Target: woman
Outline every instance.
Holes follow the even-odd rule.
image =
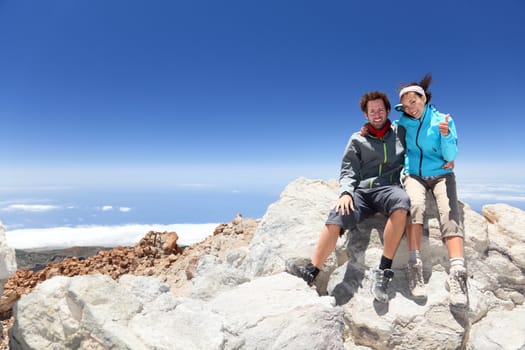
[[[422,238],[426,191],[430,190],[435,198],[439,212],[441,234],[447,248],[450,261],[450,268],[447,284],[449,291],[450,304],[454,306],[463,307],[468,304],[466,281],[467,274],[464,261],[463,243],[464,235],[459,215],[455,176],[449,164],[454,160],[457,154],[457,135],[454,123],[450,116],[441,113],[430,103],[431,93],[427,90],[433,78],[428,74],[418,83],[412,83],[405,86],[401,89],[399,95],[401,103],[394,108],[402,114],[398,123],[406,129],[406,147],[404,187],[411,199],[411,216],[407,229],[407,235],[409,247],[409,260],[408,269],[409,285],[412,295],[416,298],[427,298],[422,273],[423,269],[419,253]]]

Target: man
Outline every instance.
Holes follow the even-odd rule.
[[[392,124],[387,117],[391,109],[390,101],[385,93],[375,91],[364,94],[360,101],[360,106],[367,120],[368,135],[362,137],[359,131],[352,135],[347,145],[341,167],[340,180],[340,197],[330,213],[322,231],[311,262],[303,268],[291,263],[286,267],[289,272],[302,278],[311,285],[328,257],[335,248],[338,238],[345,230],[352,229],[365,218],[379,212],[388,217],[384,230],[384,248],[379,267],[371,269],[371,291],[377,301],[388,304],[387,286],[394,274],[391,268],[394,256],[403,235],[410,206],[409,197],[400,185],[400,173],[403,167],[405,150],[405,130],[401,127]]]

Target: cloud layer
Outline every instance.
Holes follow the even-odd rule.
[[[63,248],[75,246],[103,246],[107,247],[124,246],[133,246],[150,231],[163,232],[170,232],[175,231],[179,236],[178,244],[186,246],[201,241],[213,233],[218,224],[216,223],[208,223],[206,224],[182,224],[160,225],[143,225],[139,224],[116,226],[61,227],[34,229],[24,229],[7,231],[6,236],[9,246],[16,249],[51,248]]]
[[[12,204],[0,209],[3,211],[11,212],[16,211],[37,212],[45,212],[53,210],[56,210],[61,208],[61,206],[52,205],[48,205],[26,204]]]
[[[496,201],[499,202],[525,202],[525,184],[494,184],[488,183],[484,184],[474,183],[458,183],[458,190],[459,198],[466,201],[471,200],[483,201],[487,203]]]

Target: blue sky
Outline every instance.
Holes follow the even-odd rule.
[[[261,192],[268,194],[262,205],[276,199],[287,183],[300,176],[328,179],[338,177],[340,160],[348,138],[365,120],[357,104],[364,91],[379,90],[387,92],[395,104],[399,85],[419,80],[427,71],[433,73],[433,101],[441,111],[452,114],[458,128],[460,153],[456,166],[459,182],[468,180],[524,183],[525,161],[521,127],[525,97],[525,4],[522,0],[486,2],[444,0],[439,2],[403,1],[310,1],[306,0],[224,1],[134,1],[126,0],[54,1],[0,0],[0,119],[3,125],[0,140],[0,187],[5,205],[35,205],[28,200],[41,190],[88,189],[154,189],[158,191],[192,190],[199,194],[199,208],[206,210],[206,195],[217,191],[246,194]],[[33,196],[13,196],[17,190]]]

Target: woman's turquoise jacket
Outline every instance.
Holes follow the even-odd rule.
[[[458,152],[457,143],[457,134],[454,122],[450,116],[448,120],[449,126],[449,134],[443,137],[439,131],[439,123],[445,120],[446,115],[440,112],[432,105],[427,104],[420,119],[416,119],[404,113],[401,106],[397,105],[395,109],[401,113],[401,118],[396,122],[405,128],[406,132],[406,142],[405,173],[420,176],[435,176],[453,172],[449,169],[443,169],[443,165],[448,162],[455,160]]]

